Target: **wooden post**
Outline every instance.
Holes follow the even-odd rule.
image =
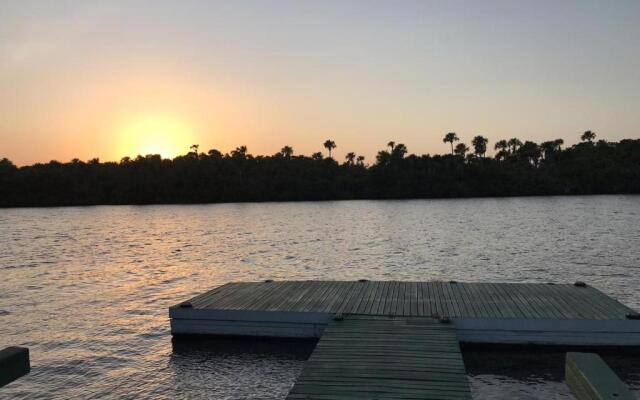
[[[20,347],[8,347],[0,351],[0,387],[2,387],[30,372],[30,368],[29,349]]]
[[[628,388],[608,366],[597,353],[575,353],[571,352],[566,354],[565,373],[566,381],[577,400],[636,400]]]

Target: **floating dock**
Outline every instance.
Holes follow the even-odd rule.
[[[451,282],[346,281],[267,281],[246,283],[229,283],[170,308],[171,328],[173,334],[320,338],[336,314],[349,315],[408,317],[450,320],[455,328],[457,340],[461,342],[483,343],[597,346],[640,346],[640,322],[638,313],[594,288],[585,284],[473,283]]]

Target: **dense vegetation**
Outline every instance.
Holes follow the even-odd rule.
[[[442,141],[451,144],[451,155],[408,155],[406,145],[390,142],[385,150],[380,151],[373,165],[366,165],[363,157],[348,152],[345,162],[339,163],[330,156],[336,143],[329,139],[323,144],[329,153],[329,158],[318,152],[310,156],[295,155],[289,145],[273,156],[252,156],[243,145],[225,155],[215,149],[202,154],[194,144],[188,154],[169,160],[156,155],[139,156],[134,159],[125,158],[118,162],[81,161],[76,159],[68,163],[52,162],[18,168],[6,158],[0,160],[0,206],[51,206],[112,204],[188,203],[349,199],[370,199],[580,194],[640,193],[640,140],[623,140],[617,143],[595,140],[595,133],[588,131],[582,135],[582,143],[563,149],[561,139],[538,144],[517,139],[501,140],[493,144],[497,154],[492,158],[486,157],[488,140],[478,135],[472,141],[473,152],[463,143],[453,144],[458,141],[456,133],[448,133]]]

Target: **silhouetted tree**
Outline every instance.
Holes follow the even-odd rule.
[[[561,147],[564,143],[563,139],[559,138],[554,140],[554,144],[558,147],[556,147],[556,151],[561,151]]]
[[[17,169],[17,168],[10,160],[6,158],[2,158],[1,160],[0,158],[0,170],[8,171],[12,171]]]
[[[357,164],[361,166],[364,165],[365,156],[360,155],[360,156],[357,157]]]
[[[247,154],[248,150],[246,146],[243,145],[243,146],[236,147],[235,149],[231,151],[231,153],[232,157],[239,158],[245,158]]]
[[[207,154],[208,154],[209,157],[217,159],[221,159],[223,156],[223,155],[219,150],[215,149],[210,149]]]
[[[494,146],[494,150],[498,150],[495,156],[496,160],[505,160],[509,154],[509,146],[506,140],[503,139],[496,142]]]
[[[280,151],[280,153],[283,157],[288,159],[289,158],[293,155],[293,149],[291,146],[285,145]]]
[[[345,158],[347,162],[347,165],[354,165],[354,161],[356,157],[356,155],[354,152],[350,152],[346,154]]]
[[[329,153],[329,158],[332,158],[332,149],[336,148],[336,145],[334,141],[332,140],[326,140],[323,145],[328,151]]]
[[[393,152],[395,146],[395,142],[393,141],[389,141],[387,145],[390,149],[390,152]]]
[[[454,141],[458,141],[459,139],[456,134],[455,132],[448,132],[443,139],[444,144],[445,143],[449,142],[451,145],[451,154],[454,154],[454,150],[453,143]]]
[[[480,135],[476,136],[472,139],[472,144],[474,148],[474,153],[478,156],[482,157],[485,155],[487,148],[488,139],[487,139]]]
[[[596,137],[596,133],[589,130],[586,130],[581,136],[581,140],[584,141],[588,141],[590,144]]]
[[[469,147],[465,144],[464,143],[461,143],[457,144],[454,150],[455,155],[457,155],[463,158],[464,158],[465,154],[469,151]]]
[[[193,152],[195,158],[198,158],[198,152],[199,146],[198,144],[194,144],[190,146],[190,148]]]
[[[405,145],[401,143],[396,145],[391,153],[391,156],[392,160],[398,160],[403,159],[407,152],[407,149]]]
[[[557,154],[561,151],[561,145],[564,143],[562,139],[558,139],[551,141],[546,141],[540,144],[540,149],[545,161],[549,161],[555,158]]]
[[[525,143],[518,149],[517,153],[520,158],[532,164],[537,167],[539,160],[541,156],[541,148],[535,142],[529,141],[525,141]]]
[[[321,152],[314,152],[311,157],[313,160],[320,161],[324,158]]]
[[[391,155],[388,151],[384,150],[382,150],[377,153],[376,160],[377,165],[382,166],[388,165],[390,163]]]
[[[510,150],[510,154],[515,154],[517,150],[521,145],[522,147],[522,142],[517,138],[512,138],[507,141]]]

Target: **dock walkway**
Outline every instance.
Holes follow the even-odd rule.
[[[455,330],[451,324],[443,324],[431,318],[409,317],[354,316],[329,322],[320,340],[287,398],[291,400],[306,399],[331,400],[356,399],[396,399],[471,400],[471,395]]]

